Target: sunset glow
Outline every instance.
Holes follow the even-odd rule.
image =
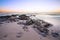
[[[0,8],[0,12],[26,12],[33,13],[46,12],[60,12],[60,1],[58,0],[0,0],[0,5],[1,3]]]

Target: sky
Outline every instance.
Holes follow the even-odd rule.
[[[60,4],[60,0],[0,0],[0,8],[10,9],[17,10],[26,10],[30,12],[33,11],[43,11],[54,10],[58,8],[59,10]]]

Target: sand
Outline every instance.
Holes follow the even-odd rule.
[[[22,29],[24,25],[20,24],[21,25],[16,24],[19,22],[11,22],[9,23],[3,22],[3,24],[0,24],[0,40],[59,40],[59,36],[58,38],[55,38],[50,35],[46,36],[48,37],[43,37],[43,36],[38,34],[32,27],[33,25],[28,26],[28,31],[25,31]],[[47,18],[49,17],[42,19],[45,20],[45,21],[50,23],[53,24],[53,27],[49,28],[49,30],[53,30],[59,32],[60,32],[60,27],[59,22],[60,24],[60,20],[59,20],[52,18]],[[20,36],[19,37],[19,35],[20,35]]]

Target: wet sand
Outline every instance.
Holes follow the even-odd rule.
[[[16,24],[19,22],[13,22],[7,23],[3,22],[3,24],[0,24],[0,40],[59,40],[59,36],[58,38],[55,38],[50,35],[46,36],[48,37],[42,37],[44,36],[40,35],[36,32],[37,30],[35,32],[34,28],[32,28],[33,25],[28,26],[28,31],[25,31],[21,28],[25,25],[19,24],[21,25]],[[49,28],[49,30],[53,30],[59,32],[60,34],[60,24],[59,26],[60,20],[57,20],[53,18],[47,18],[49,17],[42,19],[45,20],[45,21],[50,23],[54,25],[53,27]],[[19,37],[19,35],[20,35],[20,36]]]

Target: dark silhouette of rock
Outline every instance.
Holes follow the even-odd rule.
[[[20,15],[19,18],[21,20],[28,20],[29,18],[29,16],[27,16],[24,14],[22,15]]]

